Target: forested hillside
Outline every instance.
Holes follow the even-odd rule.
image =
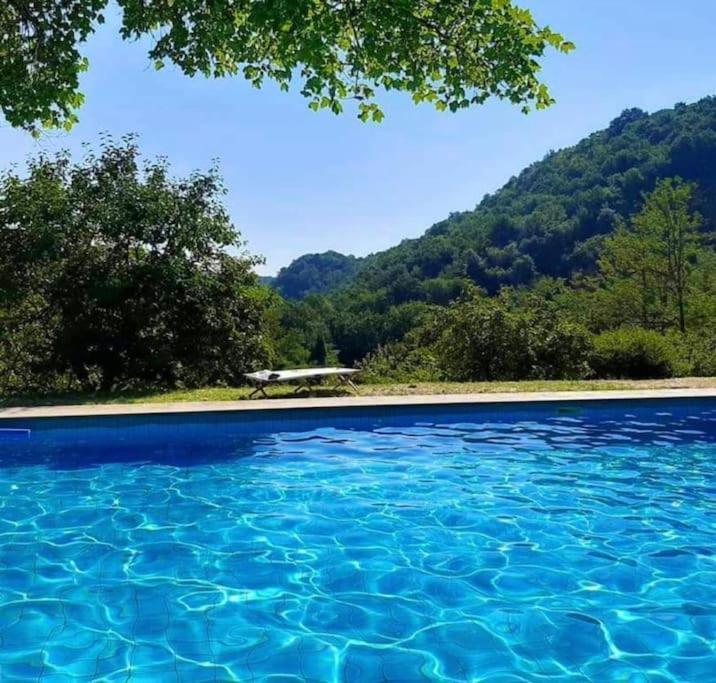
[[[595,133],[574,146],[554,153],[531,165],[494,194],[486,196],[474,211],[458,212],[430,228],[420,239],[406,240],[392,249],[372,255],[360,263],[351,287],[370,292],[383,304],[398,304],[412,300],[446,304],[459,291],[464,276],[493,294],[503,285],[527,285],[540,276],[571,277],[580,272],[593,272],[604,235],[611,233],[622,218],[628,218],[640,208],[643,193],[652,190],[658,178],[677,176],[697,184],[694,206],[704,217],[704,230],[714,230],[716,216],[716,98],[709,97],[691,105],[680,105],[650,115],[638,109],[627,109],[604,130]],[[330,267],[338,255],[331,251],[332,260],[320,263],[315,255],[301,257],[282,272],[292,275],[290,291],[280,290],[292,298],[333,288],[344,278],[350,279],[351,269],[336,271]],[[322,265],[330,275],[330,285],[326,288]]]
[[[306,254],[293,261],[289,266],[281,269],[276,277],[269,283],[288,299],[301,299],[308,295],[328,292],[346,283],[358,272],[363,259],[358,259],[353,256],[347,256],[331,250],[318,254]]]
[[[589,334],[598,334],[627,325],[663,335],[677,326],[672,309],[646,312],[672,299],[672,284],[661,282],[655,269],[669,267],[670,257],[649,266],[651,288],[640,305],[634,298],[641,295],[624,262],[615,270],[606,263],[610,239],[624,226],[636,230],[632,223],[661,179],[674,179],[669,210],[655,223],[666,227],[676,206],[694,218],[699,248],[692,254],[693,280],[689,294],[687,327],[703,328],[716,315],[713,262],[716,215],[716,98],[709,97],[691,105],[680,105],[650,115],[638,109],[627,109],[607,127],[570,148],[551,153],[519,174],[493,195],[486,196],[474,211],[456,213],[432,227],[421,237],[358,261],[355,275],[331,273],[331,287],[325,287],[323,276],[293,286],[291,296],[300,296],[299,292],[329,292],[325,297],[310,296],[301,304],[291,304],[282,321],[286,349],[309,348],[318,333],[327,337],[343,363],[375,360],[375,351],[409,339],[411,348],[401,347],[391,361],[404,365],[406,357],[424,369],[424,355],[411,355],[411,349],[435,349],[434,340],[417,340],[420,334],[446,322],[438,319],[445,307],[471,296],[471,287],[512,309],[529,295],[533,311],[560,304],[551,314],[582,326]],[[669,249],[667,234],[655,236],[653,250]],[[288,271],[310,275],[311,270],[291,266]],[[286,353],[287,363],[309,358]],[[674,199],[684,190],[689,199]],[[539,334],[550,335],[546,327]]]

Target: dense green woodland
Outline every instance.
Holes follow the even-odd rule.
[[[711,266],[716,225],[716,98],[709,97],[691,105],[680,105],[650,115],[638,109],[626,110],[603,131],[596,132],[573,147],[551,153],[519,174],[493,195],[486,196],[474,211],[456,213],[431,228],[421,237],[357,261],[357,273],[347,276],[332,252],[324,261],[317,254],[310,257],[311,269],[306,269],[303,257],[280,272],[275,284],[287,298],[300,299],[302,294],[328,282],[323,298],[309,297],[296,305],[289,318],[304,317],[304,328],[286,336],[309,336],[319,320],[324,322],[343,363],[357,363],[378,348],[416,334],[417,329],[434,325],[434,313],[469,292],[471,286],[492,297],[510,287],[509,298],[521,298],[528,290],[541,300],[553,300],[558,289],[573,298],[559,314],[584,325],[590,333],[599,333],[623,325],[645,325],[660,334],[668,332],[670,326],[637,320],[608,310],[605,278],[600,276],[599,260],[607,238],[642,209],[645,193],[651,192],[660,178],[679,177],[694,186],[689,208],[700,216],[702,262],[694,269],[705,277],[704,289],[694,294],[692,326],[712,328],[714,316],[701,305],[712,301]],[[698,369],[682,365],[681,371]]]
[[[659,178],[678,177],[695,186],[689,208],[701,216],[702,249],[711,254],[716,223],[716,98],[709,97],[691,105],[681,105],[649,115],[639,109],[627,109],[607,127],[570,148],[553,152],[520,173],[496,193],[486,196],[474,211],[456,213],[429,229],[423,236],[360,260],[358,272],[327,290],[323,302],[310,297],[297,306],[306,310],[307,320],[319,316],[310,309],[330,310],[326,323],[343,362],[357,363],[380,346],[397,342],[433,319],[435,307],[443,308],[474,287],[494,297],[503,289],[540,292],[563,288],[581,301],[570,305],[570,315],[594,333],[640,322],[606,315],[597,276],[607,236],[632,218],[644,205],[644,194],[653,190]],[[293,287],[283,293],[294,298],[309,285],[299,279],[303,269],[291,265],[280,272],[278,280],[290,277]],[[335,280],[329,271],[336,258],[332,256],[321,264],[312,256],[313,269],[322,272],[321,281]],[[708,300],[712,290],[699,296]],[[704,262],[698,270],[710,268]],[[669,327],[659,326],[659,334]]]
[[[658,178],[677,176],[697,184],[694,207],[704,218],[704,231],[714,231],[716,223],[716,98],[710,97],[691,105],[681,105],[649,115],[638,109],[626,110],[607,127],[570,148],[551,153],[526,169],[493,195],[486,196],[474,211],[456,213],[430,228],[423,236],[360,260],[360,272],[356,278],[341,265],[334,252],[310,256],[310,271],[303,256],[279,273],[277,285],[287,298],[301,298],[301,292],[313,293],[324,281],[331,290],[350,281],[350,290],[374,293],[380,306],[416,301],[444,304],[453,299],[466,277],[492,294],[504,285],[530,285],[541,276],[572,278],[580,272],[594,272],[604,235],[611,233],[620,221],[633,215],[641,206],[644,192],[650,191]]]
[[[253,273],[258,260],[247,253],[222,204],[223,187],[216,169],[176,180],[164,162],[143,161],[134,138],[103,141],[97,153],[75,163],[66,155],[35,157],[24,174],[10,169],[0,176],[0,383],[2,392],[83,390],[236,384],[245,371],[268,367],[339,363],[362,366],[366,380],[519,379],[602,377],[664,377],[689,374],[716,375],[716,98],[651,114],[628,109],[604,130],[531,166],[472,211],[453,214],[418,238],[360,260],[332,252],[299,258],[267,285]]]
[[[353,256],[347,256],[334,251],[329,251],[319,254],[306,254],[293,261],[288,267],[281,269],[276,277],[271,279],[270,283],[285,297],[289,299],[302,299],[309,295],[323,293],[336,289],[351,279],[358,273],[363,261]]]

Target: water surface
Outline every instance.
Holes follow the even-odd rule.
[[[672,402],[641,404],[468,408],[277,414],[269,418],[221,415],[83,420],[14,421],[0,426],[32,428],[30,439],[0,433],[0,680],[15,681],[497,681],[716,681],[716,404]]]

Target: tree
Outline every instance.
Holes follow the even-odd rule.
[[[321,332],[317,337],[311,354],[311,360],[317,367],[325,367],[328,355],[328,348],[326,343],[325,334]]]
[[[158,69],[168,62],[176,64],[185,74],[217,77],[240,75],[259,88],[268,78],[287,91],[293,79],[301,79],[301,91],[312,109],[327,108],[339,114],[347,99],[357,100],[360,119],[380,121],[384,115],[374,99],[378,89],[409,92],[416,102],[432,102],[439,109],[458,110],[496,96],[524,106],[546,107],[553,102],[546,86],[538,79],[539,61],[549,47],[568,53],[574,46],[549,28],[538,26],[528,10],[516,6],[512,0],[391,0],[233,0],[117,0],[122,12],[121,36],[125,39],[149,38],[153,43],[149,54]],[[4,39],[0,62],[0,106],[11,125],[35,129],[39,126],[72,126],[83,97],[78,91],[78,75],[89,66],[79,49],[101,22],[109,0],[5,0],[0,9],[0,34]]]
[[[696,186],[677,179],[668,178],[659,180],[653,192],[645,196],[644,208],[633,218],[630,227],[623,227],[605,241],[605,250],[600,262],[601,271],[613,287],[625,287],[627,291],[638,292],[641,310],[642,325],[648,328],[655,324],[670,325],[674,319],[681,333],[686,332],[686,311],[688,295],[691,291],[694,266],[702,252],[701,217],[689,209]]]
[[[180,180],[171,179],[165,162],[147,162],[142,168],[135,139],[128,138],[117,144],[107,140],[99,153],[73,165],[64,153],[52,158],[41,156],[31,162],[26,178],[11,171],[0,176],[0,308],[10,323],[0,334],[0,359],[20,357],[26,375],[19,388],[48,385],[48,376],[68,387],[109,390],[117,387],[195,385],[239,381],[242,372],[265,366],[269,352],[264,327],[271,291],[259,285],[253,270],[257,258],[227,253],[228,248],[241,249],[242,243],[221,202],[222,184],[215,169]]]

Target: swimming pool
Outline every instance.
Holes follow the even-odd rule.
[[[706,400],[362,409],[0,421],[0,539],[0,680],[215,681],[418,681],[703,681],[716,679],[716,400]]]

